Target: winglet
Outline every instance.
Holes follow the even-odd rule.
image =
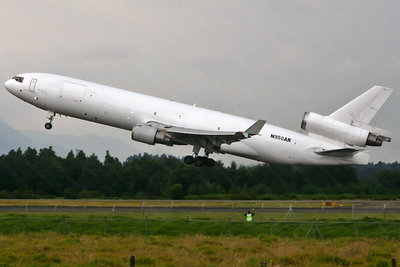
[[[257,120],[254,124],[247,129],[244,133],[246,133],[251,136],[251,135],[255,135],[259,134],[259,133],[265,124],[267,122],[264,120]]]

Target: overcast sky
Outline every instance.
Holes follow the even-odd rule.
[[[268,1],[264,0],[240,1],[130,1],[30,1],[0,0],[0,81],[4,81],[18,73],[31,72],[44,72],[65,75],[187,103],[255,119],[265,119],[270,123],[297,130],[305,111],[312,111],[327,115],[375,85],[380,85],[397,89],[372,122],[376,126],[393,132],[393,141],[371,154],[371,161],[400,161],[400,1]],[[19,100],[3,89],[0,93],[0,118],[18,130],[40,130],[47,134],[43,127],[47,113]],[[74,135],[93,133],[103,136],[112,136],[129,141],[129,132],[70,118],[56,118],[52,132]],[[144,145],[139,145],[142,150],[155,151]],[[179,150],[174,154],[180,156],[185,154]]]

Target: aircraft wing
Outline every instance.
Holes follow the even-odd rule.
[[[181,144],[188,144],[196,146],[203,147],[214,152],[218,152],[222,144],[230,144],[250,137],[259,133],[267,121],[263,120],[258,120],[251,126],[247,130],[243,131],[230,132],[228,131],[218,131],[204,130],[189,128],[175,126],[171,126],[156,122],[148,122],[147,124],[158,129],[159,130],[169,134],[174,143]]]

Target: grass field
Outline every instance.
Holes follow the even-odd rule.
[[[347,238],[342,238],[325,241],[297,239],[277,238],[268,236],[248,237],[220,237],[199,235],[170,237],[166,236],[142,236],[135,235],[115,236],[79,235],[61,235],[53,232],[29,234],[0,235],[0,264],[6,266],[129,266],[129,259],[131,255],[135,256],[137,266],[260,266],[262,261],[266,262],[268,266],[390,266],[391,259],[397,257],[400,252],[400,246],[398,242],[380,238],[355,240]]]
[[[150,219],[186,219],[187,216],[191,219],[222,220],[227,220],[231,217],[231,220],[245,220],[244,212],[240,211],[224,212],[206,212],[208,211],[200,212],[182,212],[178,211],[170,212],[150,212],[145,210],[144,212],[119,212],[116,208],[114,213],[111,207],[109,210],[102,212],[86,212],[82,210],[82,212],[66,212],[62,211],[44,212],[36,212],[24,211],[17,213],[11,213],[13,214],[17,214],[29,216],[53,216],[55,215],[60,216],[65,215],[71,217],[86,217],[90,215],[97,216],[103,216],[105,215],[110,218],[114,216],[120,216],[130,218],[142,219],[146,216]],[[400,213],[369,213],[357,211],[352,216],[352,213],[337,213],[323,212],[297,213],[294,208],[296,219],[302,221],[306,220],[307,221],[315,219],[316,220],[358,220],[367,217],[375,218],[379,220],[387,220],[400,221]],[[272,219],[277,221],[282,220],[286,217],[286,213],[276,213],[256,212],[254,220],[259,221],[270,221]],[[0,217],[7,216],[11,212],[0,212]],[[286,220],[295,220],[293,215],[289,214]]]
[[[308,208],[321,208],[323,201],[301,201],[297,200],[283,201],[236,201],[228,200],[224,201],[216,200],[104,200],[88,199],[89,200],[54,199],[0,199],[0,206],[69,206],[82,207],[86,206],[103,207],[143,207],[170,207],[211,207],[232,208],[232,204],[234,208],[251,208],[274,207],[278,208],[287,207],[292,203],[293,208],[297,208],[301,207]],[[350,207],[354,202],[356,206],[360,206],[358,202],[344,200],[335,202],[338,205],[342,205],[345,207]],[[324,207],[328,209],[333,207]]]
[[[399,213],[354,213],[296,213],[296,218],[290,216],[284,221],[285,213],[270,213],[256,212],[255,221],[249,223],[244,221],[243,212],[146,212],[119,212],[117,207],[113,213],[112,206],[143,206],[141,201],[133,201],[95,200],[91,203],[80,200],[63,201],[53,200],[39,200],[35,204],[30,201],[31,205],[72,205],[81,206],[83,202],[88,206],[109,206],[109,212],[60,212],[55,209],[53,212],[33,212],[25,211],[14,213],[0,212],[0,266],[129,266],[129,256],[134,255],[136,259],[136,266],[260,266],[263,260],[270,266],[391,266],[391,260],[399,256],[400,248],[400,234]],[[293,203],[293,208],[300,207],[321,207],[321,202],[267,202],[274,207],[287,206]],[[25,205],[26,200],[1,200],[0,205]],[[174,202],[175,207],[182,205],[202,205],[202,202],[194,201]],[[206,203],[213,206],[230,207],[233,202],[217,202]],[[154,206],[171,206],[171,201],[153,201]],[[255,202],[248,201],[234,204],[252,207]],[[311,228],[313,218],[318,228]]]
[[[332,220],[321,219],[309,220],[293,220],[288,221],[280,220],[256,220],[251,223],[244,221],[243,217],[228,219],[226,217],[222,219],[218,218],[218,214],[206,214],[202,213],[192,214],[192,217],[187,217],[182,214],[161,213],[143,217],[139,213],[110,216],[95,214],[75,216],[74,214],[54,214],[42,213],[22,214],[13,213],[0,215],[0,234],[17,234],[23,232],[37,232],[42,233],[49,232],[71,233],[95,235],[124,235],[128,234],[178,236],[184,234],[194,235],[198,234],[214,236],[236,236],[240,235],[256,237],[261,235],[272,234],[279,237],[297,238],[306,236],[307,232],[312,236],[328,239],[346,237],[361,237],[372,238],[383,237],[397,240],[400,235],[400,221],[386,220],[370,217],[366,217],[356,220],[346,220],[339,218]],[[315,221],[315,227],[312,226]]]

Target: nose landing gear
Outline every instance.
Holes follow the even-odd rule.
[[[50,130],[52,127],[52,122],[56,114],[55,111],[52,115],[51,114],[49,118],[48,116],[49,122],[45,124],[45,129]]]
[[[50,123],[46,123],[45,126],[46,129],[49,130],[52,128],[52,124]]]

